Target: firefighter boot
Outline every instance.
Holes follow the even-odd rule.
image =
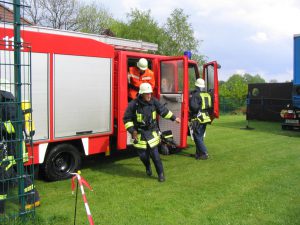
[[[152,173],[151,166],[147,167],[146,168],[146,173],[148,176],[152,176]]]
[[[25,206],[25,209],[28,210],[30,210],[36,207],[40,206],[40,199],[38,191],[35,188],[33,193],[32,194],[32,198],[31,196],[28,200],[28,202]]]
[[[162,173],[158,175],[158,181],[160,182],[164,182],[165,181],[165,177],[163,173]]]
[[[0,215],[3,215],[5,211],[4,209],[5,207],[5,202],[2,200],[0,200]]]

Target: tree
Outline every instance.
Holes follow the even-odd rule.
[[[79,3],[75,0],[28,0],[25,2],[33,8],[29,9],[26,9],[26,14],[32,22],[38,25],[46,26],[58,29],[77,30],[77,18],[79,7]]]
[[[258,75],[252,76],[251,74],[245,73],[243,76],[247,84],[254,83],[266,83],[266,82],[261,76],[257,74]]]
[[[26,7],[24,8],[26,16],[30,19],[33,24],[37,25],[41,24],[41,22],[43,19],[43,10],[41,4],[41,0],[27,0],[23,3],[27,6],[31,6],[30,7]]]
[[[119,21],[114,22],[111,28],[114,33],[119,37],[137,40],[142,40],[146,42],[150,42],[158,44],[158,49],[157,54],[163,54],[162,48],[163,44],[167,40],[167,36],[163,29],[159,27],[158,23],[151,16],[151,10],[144,11],[136,9],[132,9],[130,13],[127,14],[128,22],[124,23]]]
[[[112,14],[105,8],[101,5],[97,4],[94,1],[92,4],[88,5],[82,5],[79,9],[79,13],[77,18],[78,28],[81,32],[100,34],[102,34],[109,29],[110,29],[114,21]]]
[[[167,19],[167,21],[164,27],[165,32],[168,34],[169,38],[168,43],[165,43],[164,48],[164,52],[165,52],[169,55],[182,55],[184,51],[188,50],[192,51],[197,57],[199,57],[199,55],[202,60],[204,58],[198,54],[199,41],[194,37],[194,32],[192,26],[188,21],[189,16],[185,14],[184,15],[183,9],[177,8],[178,9],[174,9],[170,16]]]

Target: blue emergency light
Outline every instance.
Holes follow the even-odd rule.
[[[191,59],[192,55],[191,51],[186,51],[185,50],[184,55],[188,57],[188,59]]]

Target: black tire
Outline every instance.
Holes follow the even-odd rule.
[[[54,146],[47,155],[45,159],[45,161],[43,165],[43,169],[44,175],[47,180],[52,181],[67,179],[73,176],[70,173],[78,172],[76,171],[80,168],[81,162],[81,158],[80,153],[77,148],[70,144],[59,144],[55,146]]]

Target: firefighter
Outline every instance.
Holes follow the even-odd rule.
[[[5,209],[5,200],[6,200],[9,187],[11,187],[15,185],[17,179],[19,179],[16,169],[16,162],[17,158],[16,153],[16,138],[14,124],[16,120],[16,107],[13,94],[11,92],[0,90],[0,214],[3,214]],[[35,188],[32,181],[28,175],[24,175],[24,191],[26,204],[24,209],[28,210],[32,208],[40,205],[40,200],[38,191]],[[23,162],[28,161],[28,154],[26,150],[25,142],[23,142]]]
[[[151,86],[153,91],[155,86],[155,81],[154,74],[148,67],[148,62],[145,58],[141,58],[137,63],[137,67],[130,67],[129,70],[128,76],[129,80],[128,91],[128,96],[129,100],[135,99],[137,96],[139,89],[140,85],[143,83],[149,83]]]
[[[133,145],[136,148],[141,161],[142,161],[146,168],[146,173],[148,176],[152,176],[152,172],[150,162],[150,157],[151,157],[158,175],[158,181],[161,182],[165,181],[163,166],[158,152],[158,147],[157,147],[160,142],[160,135],[158,134],[158,130],[156,118],[157,113],[166,119],[169,119],[178,123],[180,123],[180,119],[177,117],[156,99],[152,95],[153,91],[151,85],[148,83],[142,83],[140,86],[139,93],[138,97],[129,103],[123,118],[123,121],[127,130],[132,136],[133,140],[134,140]]]
[[[195,90],[191,91],[191,96],[189,104],[190,116],[190,121],[192,132],[193,138],[196,145],[196,150],[195,157],[198,161],[200,159],[204,160],[208,159],[208,152],[206,147],[204,143],[204,137],[206,129],[207,124],[212,122],[211,121],[210,115],[212,107],[212,99],[209,93],[205,92],[205,84],[204,79],[198,78],[195,83]]]

